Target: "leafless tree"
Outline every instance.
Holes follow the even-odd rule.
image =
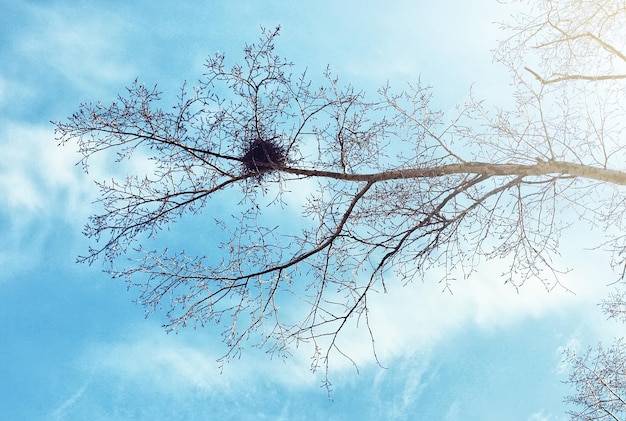
[[[622,323],[626,323],[626,288],[624,288],[624,285],[619,285],[621,286],[616,287],[614,291],[609,294],[608,298],[604,299],[600,304],[603,312],[607,315],[609,319],[613,319],[617,321]]]
[[[564,361],[571,367],[568,379],[564,382],[574,389],[575,393],[566,397],[564,401],[576,408],[568,411],[571,420],[626,420],[626,343],[623,338],[618,338],[608,347],[604,346],[600,341],[595,348],[588,347],[584,353],[580,353],[570,347],[564,351]],[[622,285],[600,303],[602,310],[609,318],[621,323],[626,323],[626,292]]]
[[[589,347],[582,354],[571,348],[564,350],[564,362],[570,366],[570,372],[568,378],[565,382],[575,390],[575,394],[566,397],[565,401],[578,409],[567,411],[572,420],[626,420],[626,344],[623,337],[615,339],[611,346],[607,347],[600,342],[595,348]],[[603,312],[611,319],[620,323],[626,323],[626,291],[622,284],[600,303]]]
[[[371,98],[350,86],[344,86],[328,70],[322,82],[310,82],[305,72],[293,77],[294,66],[273,52],[278,31],[264,31],[259,43],[246,46],[243,63],[228,65],[221,53],[206,61],[206,73],[196,88],[183,87],[173,108],[160,108],[161,92],[137,83],[110,105],[85,103],[67,122],[55,122],[59,143],[78,142],[85,171],[92,155],[111,149],[123,160],[149,159],[155,171],[100,183],[103,211],[92,217],[85,233],[101,242],[80,260],[91,263],[100,259],[110,264],[109,271],[140,291],[139,301],[149,313],[163,305],[167,310],[167,329],[210,323],[224,325],[225,358],[238,354],[247,340],[285,356],[291,347],[303,341],[314,344],[313,368],[326,367],[331,353],[343,354],[338,335],[351,323],[363,323],[375,343],[368,319],[368,300],[372,294],[424,278],[434,268],[444,268],[443,286],[450,287],[456,277],[470,276],[483,259],[503,259],[510,264],[503,278],[517,287],[529,279],[539,279],[550,289],[558,285],[561,268],[553,264],[561,230],[581,220],[609,229],[606,246],[613,249],[615,265],[624,263],[624,187],[626,180],[622,109],[623,78],[614,70],[624,62],[619,43],[603,32],[587,34],[594,22],[577,24],[568,16],[555,20],[567,2],[547,2],[540,19],[525,23],[500,49],[499,60],[512,69],[517,87],[515,108],[499,110],[474,100],[460,106],[452,116],[431,107],[431,89],[418,81],[397,92],[388,85]],[[202,253],[146,247],[165,229],[174,229],[196,215],[213,220],[225,239]],[[599,9],[595,16],[607,14],[606,22],[624,18],[624,12]],[[294,193],[309,192],[300,209],[292,209]],[[597,95],[584,84],[605,84]],[[626,27],[606,23],[606,32]],[[188,227],[177,235],[199,235]],[[533,53],[537,59],[527,65],[525,55]],[[122,254],[130,257],[129,264],[120,264]]]
[[[565,359],[571,366],[569,377],[566,382],[574,388],[576,394],[565,397],[565,402],[573,405],[578,409],[567,411],[572,420],[626,420],[626,344],[623,338],[617,338],[610,347],[604,347],[600,342],[595,349],[589,348],[581,355],[570,349],[566,350]]]
[[[575,390],[577,394],[566,397],[566,401],[581,409],[567,411],[572,420],[613,420],[617,421],[626,419],[626,344],[621,337],[615,341],[610,347],[604,347],[600,342],[596,349],[588,348],[581,356],[569,349],[566,355],[566,359],[571,365],[571,371],[567,381]]]

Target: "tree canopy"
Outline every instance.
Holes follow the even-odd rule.
[[[626,239],[624,225],[626,172],[625,103],[626,57],[623,50],[626,7],[622,1],[542,1],[507,29],[510,35],[496,52],[496,59],[511,70],[515,87],[514,104],[488,104],[472,97],[450,116],[432,106],[434,91],[417,80],[400,90],[385,85],[374,96],[342,82],[329,69],[318,84],[274,51],[279,29],[264,30],[258,42],[245,46],[243,61],[230,65],[223,53],[206,60],[206,72],[196,86],[183,85],[173,106],[162,103],[162,93],[137,81],[111,104],[85,103],[66,121],[54,123],[60,144],[77,142],[85,171],[92,156],[111,149],[120,159],[149,160],[152,171],[99,183],[102,211],[91,217],[84,234],[97,240],[81,262],[107,261],[108,270],[139,291],[139,301],[149,312],[166,307],[169,330],[209,323],[221,324],[228,357],[238,353],[248,340],[284,356],[302,340],[314,343],[314,368],[327,366],[332,352],[345,355],[336,339],[348,323],[361,321],[374,340],[368,321],[368,298],[375,293],[429,277],[433,268],[444,268],[443,286],[450,288],[458,277],[471,276],[484,259],[501,259],[509,264],[503,279],[518,288],[529,279],[540,280],[549,290],[558,285],[562,269],[553,263],[562,230],[584,221],[606,233],[604,246],[613,252],[612,264],[624,275]],[[226,236],[203,254],[145,246],[157,233],[201,212]],[[306,194],[297,211],[302,217],[300,226],[277,222],[276,212],[283,212],[293,194]],[[226,215],[214,212],[215,206],[226,200],[233,204]]]

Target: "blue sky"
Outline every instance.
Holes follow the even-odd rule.
[[[90,243],[80,234],[98,194],[93,181],[106,178],[116,171],[104,162],[94,161],[88,177],[75,164],[80,157],[69,147],[57,148],[50,120],[62,120],[73,113],[82,101],[110,101],[137,77],[173,95],[184,80],[195,81],[202,74],[204,58],[219,50],[236,60],[244,44],[257,40],[261,27],[283,26],[277,52],[319,76],[328,63],[343,80],[372,93],[387,81],[399,87],[418,78],[434,87],[435,102],[447,110],[467,97],[471,83],[477,95],[506,106],[510,89],[506,70],[493,63],[490,50],[502,36],[494,22],[506,19],[511,10],[495,1],[321,1],[311,2],[275,1],[94,2],[0,0],[0,299],[0,415],[10,420],[203,420],[207,419],[330,420],[565,420],[562,399],[567,390],[560,352],[566,346],[580,348],[618,334],[618,327],[606,322],[595,304],[611,289],[607,285],[616,278],[608,269],[608,257],[600,251],[582,250],[578,238],[595,235],[576,227],[563,240],[562,263],[574,270],[560,280],[575,293],[557,289],[547,293],[541,284],[529,282],[517,292],[498,277],[506,264],[494,261],[483,264],[476,275],[453,286],[454,294],[442,293],[438,275],[373,298],[371,317],[383,369],[374,363],[365,331],[347,331],[345,339],[347,349],[359,364],[359,373],[345,360],[332,362],[333,401],[329,401],[319,373],[311,373],[308,349],[297,349],[289,360],[271,359],[261,351],[249,349],[221,370],[215,360],[225,351],[213,327],[166,335],[160,313],[145,319],[143,309],[132,303],[137,293],[101,272],[98,264],[90,267],[73,263]]]

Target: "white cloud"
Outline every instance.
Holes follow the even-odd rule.
[[[27,128],[8,124],[0,135],[2,147],[2,154],[3,158],[0,162],[0,193],[9,208],[20,211],[33,212],[41,209],[43,205],[39,184],[35,177],[40,168],[36,158],[40,157],[41,147],[45,147],[42,140],[50,136],[50,132],[40,127],[31,127]]]
[[[0,132],[2,159],[0,163],[0,194],[5,202],[6,208],[14,218],[20,219],[59,213],[70,220],[77,215],[85,215],[90,201],[88,196],[93,196],[95,189],[91,179],[82,175],[80,168],[75,165],[79,157],[71,147],[57,147],[52,126],[7,123]],[[65,197],[59,200],[61,193],[65,193]]]
[[[78,6],[74,4],[67,6],[62,5],[44,6],[38,4],[30,9],[34,29],[20,40],[19,49],[21,53],[37,62],[43,67],[50,66],[83,91],[91,92],[108,83],[121,81],[126,82],[134,76],[135,72],[125,54],[123,38],[130,25],[115,13]]]

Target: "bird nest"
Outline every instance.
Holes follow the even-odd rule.
[[[250,142],[243,154],[240,160],[246,173],[251,174],[261,175],[284,166],[286,161],[286,150],[276,142],[277,137],[268,139],[257,138]]]

